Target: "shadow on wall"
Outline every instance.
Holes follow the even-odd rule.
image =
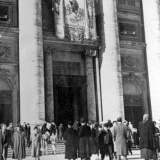
[[[101,65],[103,60],[103,54],[105,51],[106,46],[105,39],[104,22],[105,24],[104,19],[104,11],[103,4],[103,0],[96,0],[95,2],[96,6],[95,4],[96,14],[97,30],[97,34],[99,38],[99,56],[100,67],[101,69]]]

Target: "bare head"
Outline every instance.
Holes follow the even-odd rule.
[[[147,121],[149,119],[149,115],[148,114],[144,114],[143,117],[143,121]]]

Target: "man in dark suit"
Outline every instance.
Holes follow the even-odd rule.
[[[78,155],[81,159],[82,160],[90,160],[91,154],[91,146],[90,141],[91,131],[90,127],[86,124],[86,120],[83,118],[82,117],[80,121],[81,123],[81,127],[78,134],[79,138],[79,148]]]
[[[11,134],[9,130],[7,130],[7,128],[6,124],[2,124],[2,131],[1,129],[2,135],[2,159],[5,160],[7,159],[8,149],[9,143],[11,139]]]

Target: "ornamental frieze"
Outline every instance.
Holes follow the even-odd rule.
[[[136,68],[138,71],[138,69],[141,70],[143,66],[142,67],[143,64],[141,63],[143,63],[141,58],[139,56],[138,58],[130,55],[122,55],[121,57],[122,67],[129,67]]]

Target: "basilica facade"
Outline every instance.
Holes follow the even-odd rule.
[[[159,120],[160,106],[160,61],[159,57],[160,53],[160,7],[159,0],[57,0],[0,0],[0,123],[4,122],[9,123],[28,122],[31,124],[41,124],[46,121],[66,124],[70,120],[74,121],[79,119],[84,116],[89,123],[107,121],[108,119],[115,120],[120,116],[127,120],[132,122],[135,127],[138,127],[138,123],[142,120],[142,115],[147,112],[153,120]]]

